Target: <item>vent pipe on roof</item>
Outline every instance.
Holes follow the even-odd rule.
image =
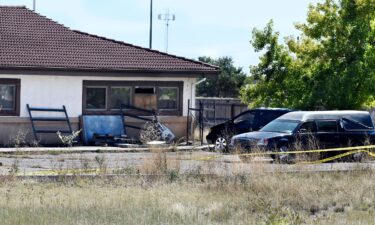
[[[196,86],[203,82],[205,82],[207,78],[204,78],[192,84],[191,89],[191,99],[192,107],[195,108],[195,90]],[[193,97],[194,95],[194,99]],[[190,107],[189,105],[188,107]]]

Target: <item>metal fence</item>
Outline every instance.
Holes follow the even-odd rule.
[[[240,99],[226,98],[204,98],[200,97],[196,99],[196,108],[199,108],[201,104],[204,108],[203,113],[203,121],[206,126],[211,126],[228,120],[248,109],[248,105],[241,103]]]

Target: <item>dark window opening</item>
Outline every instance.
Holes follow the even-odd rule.
[[[135,94],[155,94],[155,88],[153,87],[135,87]]]
[[[107,88],[105,87],[86,87],[86,100],[85,105],[86,109],[91,110],[105,110],[106,108]]]
[[[0,79],[0,115],[3,116],[19,116],[20,94],[20,80],[18,79]]]

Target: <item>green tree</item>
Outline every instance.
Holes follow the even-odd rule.
[[[257,84],[251,84],[242,90],[242,99],[254,105],[277,106],[307,109],[357,109],[374,105],[375,81],[375,67],[374,62],[375,56],[375,0],[327,0],[323,3],[319,3],[314,6],[310,5],[306,23],[295,25],[302,33],[298,39],[288,38],[285,45],[278,43],[278,34],[272,31],[272,22],[268,24],[264,31],[254,29],[252,44],[256,51],[266,51],[261,57],[258,65],[251,68],[251,74]]]
[[[212,97],[239,97],[239,91],[244,82],[246,78],[246,74],[242,70],[242,68],[237,68],[233,65],[233,61],[231,57],[223,57],[216,59],[209,57],[199,57],[199,61],[210,64],[218,66],[220,68],[221,72],[218,77],[208,77],[205,82],[197,86],[197,90],[196,92],[197,96]]]
[[[298,79],[300,74],[296,64],[287,46],[278,43],[279,33],[273,31],[273,21],[271,20],[263,30],[253,29],[253,39],[251,42],[256,52],[265,52],[260,58],[259,65],[250,67],[251,76],[246,86],[241,91],[242,100],[245,102],[251,103],[251,106],[262,106],[273,107],[292,106],[300,104],[300,97],[295,95],[303,89],[303,83]]]

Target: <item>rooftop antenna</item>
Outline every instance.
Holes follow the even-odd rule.
[[[169,13],[169,9],[168,8],[165,14],[159,14],[158,17],[159,20],[163,20],[165,21],[166,29],[165,42],[166,50],[164,51],[168,52],[168,44],[169,28],[169,21],[175,21],[175,15]]]
[[[152,25],[153,19],[152,21],[153,17],[152,19],[153,15],[153,0],[150,0],[150,24],[149,39],[149,48],[152,49]]]
[[[36,0],[33,0],[33,11],[37,10],[36,9]]]

